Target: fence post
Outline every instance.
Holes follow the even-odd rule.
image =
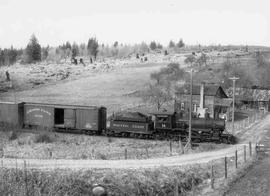
[[[224,160],[225,172],[225,179],[227,179],[227,159],[226,155]]]
[[[211,165],[211,188],[214,189],[214,175],[213,162]]]
[[[248,115],[248,128],[250,124],[250,117]]]
[[[148,148],[146,146],[146,153],[148,159],[149,157]]]
[[[125,159],[127,159],[127,149],[125,147]]]
[[[16,176],[17,178],[18,169],[17,158],[17,156],[15,160],[16,162],[15,161],[16,166]]]
[[[249,143],[249,150],[250,158],[252,155],[252,145],[250,141]]]
[[[183,153],[184,155],[183,144],[182,146],[181,136],[179,136],[179,147],[182,155]]]
[[[92,150],[92,159],[95,159],[94,148]]]
[[[258,145],[256,141],[254,152],[256,156],[257,154],[257,145]]]
[[[3,163],[3,158],[1,158],[1,166],[2,170],[4,166]]]
[[[170,156],[172,156],[172,141],[170,139]]]
[[[28,188],[28,184],[27,171],[26,162],[24,159],[24,176],[25,186],[26,196],[29,196]]]
[[[179,196],[178,183],[178,179],[176,177],[175,182],[175,189],[174,196]]]
[[[235,152],[235,167],[237,170],[238,164],[237,166],[238,161],[238,157],[237,150]]]
[[[244,162],[246,162],[246,145],[244,145]]]

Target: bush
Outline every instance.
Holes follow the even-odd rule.
[[[18,133],[15,131],[11,131],[9,135],[9,138],[7,138],[11,141],[16,140],[18,137]]]
[[[105,154],[101,153],[97,153],[96,155],[96,159],[107,160],[108,160],[108,158]]]
[[[54,141],[52,137],[47,133],[42,133],[35,136],[35,143],[52,143]]]

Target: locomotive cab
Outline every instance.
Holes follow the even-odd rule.
[[[175,117],[175,113],[163,112],[161,113],[153,113],[152,116],[153,114],[154,128],[156,130],[170,130],[174,128],[175,126],[174,127]]]

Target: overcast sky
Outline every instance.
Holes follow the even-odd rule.
[[[55,46],[67,41],[81,43],[86,43],[89,37],[95,36],[101,43],[106,43],[110,44],[117,40],[122,43],[139,43],[143,41],[149,42],[155,40],[167,45],[170,39],[177,41],[181,38],[188,44],[236,44],[261,45],[270,46],[270,0],[0,0],[0,47],[25,47],[29,40],[30,36],[34,33],[42,45],[50,45]]]

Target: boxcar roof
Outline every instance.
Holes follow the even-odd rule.
[[[0,102],[0,104],[22,104],[24,102]]]
[[[75,105],[59,104],[43,103],[25,103],[25,105],[40,106],[50,107],[59,108],[75,109],[98,109],[103,107],[104,108],[103,106],[97,107],[99,106],[93,106]]]

